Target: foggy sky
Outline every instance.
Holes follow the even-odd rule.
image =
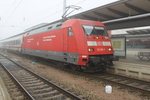
[[[0,0],[0,40],[14,35],[22,32],[26,29],[37,24],[44,23],[48,23],[52,22],[61,18],[63,10],[63,0]],[[75,5],[80,6],[83,8],[78,11],[75,12],[78,13],[84,11],[100,6],[116,1],[118,0],[67,0],[67,6],[70,5]]]

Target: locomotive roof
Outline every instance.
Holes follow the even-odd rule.
[[[25,30],[27,31],[24,32],[28,32],[36,29],[50,25],[59,24],[64,22],[62,19],[51,23],[42,23],[31,27]]]
[[[28,32],[41,28],[49,25],[55,26],[59,24],[61,24],[67,20],[67,19],[61,19],[54,22],[50,23],[42,23],[35,26],[29,27],[31,28],[26,29],[26,31],[16,35],[6,38],[7,39],[0,40],[1,41],[15,37],[22,35],[23,35]],[[82,18],[81,20],[83,20]],[[68,19],[68,20],[69,20],[70,19]]]
[[[39,27],[49,24],[47,23],[40,23],[40,24],[33,26],[29,28],[25,29],[25,31],[28,31]]]

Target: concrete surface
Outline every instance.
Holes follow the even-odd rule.
[[[109,67],[107,70],[108,72],[117,74],[121,74],[122,75],[131,77],[136,78],[143,80],[145,80],[150,81],[150,65],[137,64],[133,63],[129,63],[125,62],[115,61],[114,64],[114,66]]]
[[[145,58],[142,60],[140,60],[137,56],[138,52],[150,52],[150,49],[127,49],[127,52],[126,59],[119,59],[119,61],[114,61],[114,66],[109,67],[107,70],[107,71],[111,73],[120,74],[125,76],[129,76],[135,78],[141,79],[142,80],[146,80],[150,81],[150,60],[149,60]]]

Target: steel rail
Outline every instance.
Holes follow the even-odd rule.
[[[150,92],[150,82],[146,81],[133,78],[131,78],[124,76],[113,74],[107,73],[105,74],[101,75],[103,74],[98,74],[98,76],[94,76],[96,75],[92,76],[98,79],[102,79],[102,80],[114,83],[124,86],[136,89],[146,92]],[[146,88],[146,89],[139,86],[140,84],[141,86],[145,85],[145,87],[149,87],[149,89]],[[135,83],[139,84],[137,86],[133,84],[132,86],[132,83],[133,83],[137,84]]]
[[[15,77],[12,73],[11,75],[11,71],[10,73],[9,70],[2,64],[0,64],[9,75],[21,88],[29,98],[31,100],[35,100],[31,94],[30,96],[30,94],[25,88],[21,83],[20,85],[20,83]]]
[[[25,70],[38,78],[42,80],[46,83],[48,84],[63,94],[67,96],[73,100],[86,100],[82,98],[81,98],[78,96],[72,93],[67,90],[64,89],[50,81],[39,75],[33,72],[32,70],[25,68],[25,66],[23,66],[16,62],[10,59],[9,58],[2,55],[4,57],[15,64],[19,67]],[[10,71],[9,73],[9,70],[4,66],[3,66],[8,73],[13,77],[13,80],[14,78],[16,82],[22,87],[25,92],[31,99],[32,100],[36,100],[34,98],[28,91],[19,81],[20,80],[17,80],[13,74],[12,75]]]

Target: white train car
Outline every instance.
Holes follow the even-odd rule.
[[[24,33],[22,33],[17,35],[16,35],[8,38],[0,41],[0,48],[14,51],[19,52],[21,52],[21,50],[23,38]]]

